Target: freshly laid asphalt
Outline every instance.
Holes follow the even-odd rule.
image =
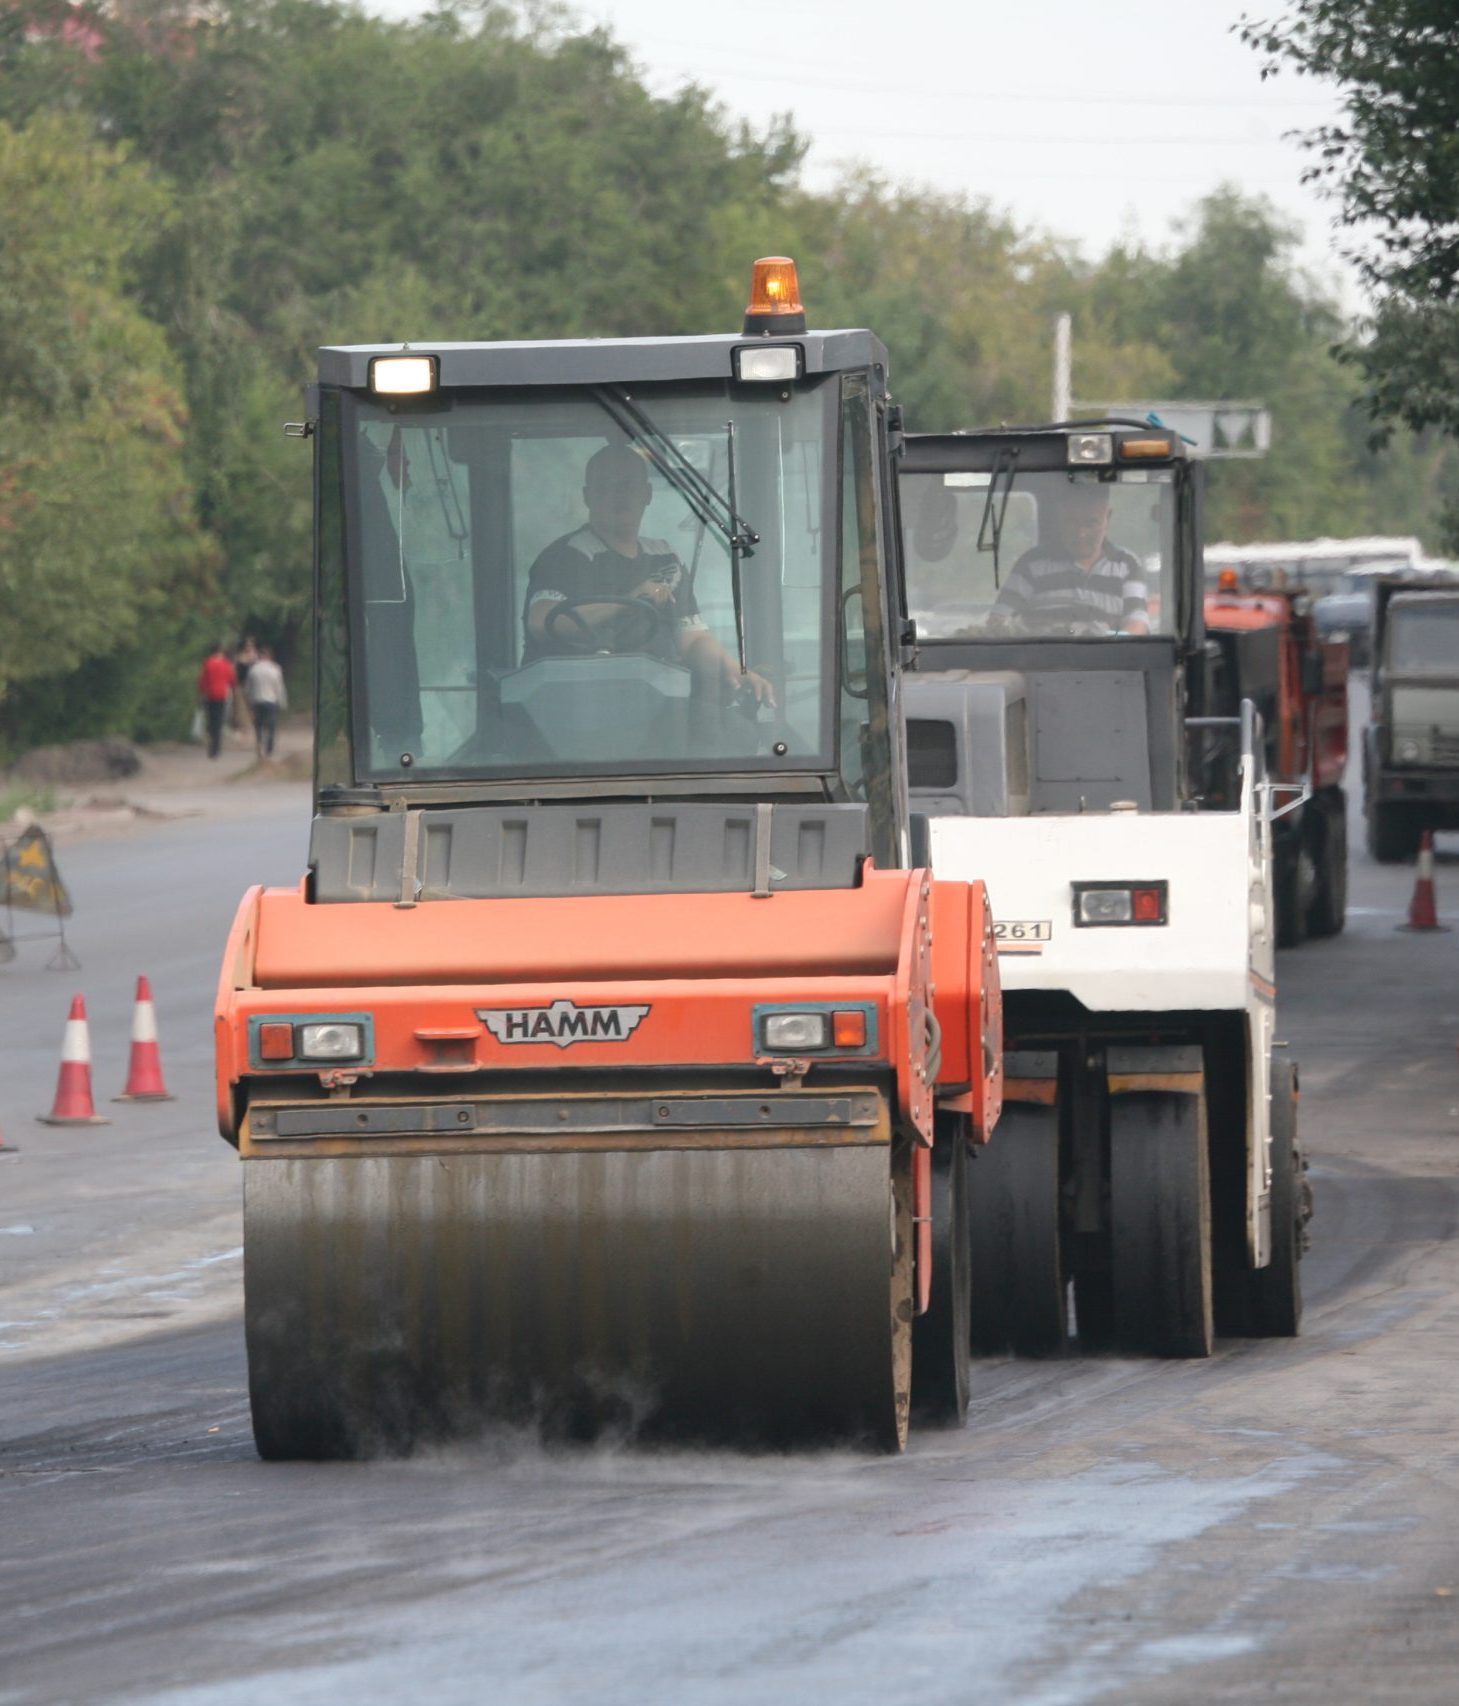
[[[1281,1031],[1302,1068],[1301,1118],[1318,1192],[1300,1341],[1222,1344],[1209,1362],[1160,1364],[1116,1358],[978,1362],[969,1423],[958,1433],[920,1433],[900,1460],[845,1450],[778,1456],[606,1446],[550,1450],[508,1431],[401,1464],[262,1465],[251,1448],[241,1327],[237,1160],[212,1126],[210,1011],[223,934],[247,882],[295,880],[305,860],[307,789],[261,788],[249,815],[163,822],[61,849],[81,973],[45,972],[46,945],[29,942],[0,974],[0,1131],[20,1155],[0,1162],[0,1702],[358,1703],[751,1702],[1451,1702],[1459,1656],[1459,933],[1400,933],[1413,871],[1376,867],[1355,850],[1348,932],[1279,958]],[[98,1100],[111,1125],[58,1131],[33,1122],[51,1100],[61,1028],[73,988],[89,996]],[[156,992],[170,1104],[120,1104],[133,979],[147,971]],[[1459,927],[1459,854],[1439,861],[1440,912]]]

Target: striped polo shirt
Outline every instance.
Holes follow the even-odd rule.
[[[993,612],[994,626],[1000,616],[1017,618],[1027,629],[1035,633],[1084,628],[1113,632],[1127,631],[1132,620],[1148,621],[1147,596],[1143,566],[1133,555],[1106,543],[1098,559],[1087,569],[1069,558],[1053,555],[1044,547],[1035,547],[1024,553],[1013,566],[999,593]]]

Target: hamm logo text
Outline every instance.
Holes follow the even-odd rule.
[[[558,999],[548,1007],[477,1010],[477,1016],[501,1044],[551,1044],[563,1049],[577,1042],[625,1042],[650,1010],[650,1005],[580,1007],[570,1001]]]

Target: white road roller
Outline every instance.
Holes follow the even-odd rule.
[[[917,623],[918,665],[906,684],[911,790],[938,877],[977,872],[990,888],[1005,997],[1005,1109],[998,1139],[971,1167],[974,1345],[989,1352],[1058,1353],[1070,1341],[1166,1356],[1207,1356],[1215,1335],[1294,1335],[1301,1315],[1299,1264],[1310,1206],[1296,1130],[1297,1071],[1275,1042],[1272,822],[1300,794],[1266,779],[1260,721],[1248,702],[1237,719],[1210,717],[1220,659],[1203,634],[1198,472],[1175,434],[1132,421],[907,437],[899,480],[910,607]]]

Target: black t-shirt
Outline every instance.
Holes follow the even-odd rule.
[[[626,610],[594,631],[601,648],[645,650],[673,662],[678,659],[683,634],[704,629],[682,562],[663,540],[641,538],[638,555],[630,558],[608,546],[591,528],[586,526],[547,545],[532,566],[523,613],[525,663],[542,656],[571,654],[583,651],[581,631],[569,616],[556,625],[557,631],[539,640],[532,632],[528,620],[535,604],[569,601],[591,602],[596,598],[628,598],[645,579],[661,578],[675,590],[672,603],[658,612],[660,619],[651,638],[644,640],[646,624],[634,611]]]

